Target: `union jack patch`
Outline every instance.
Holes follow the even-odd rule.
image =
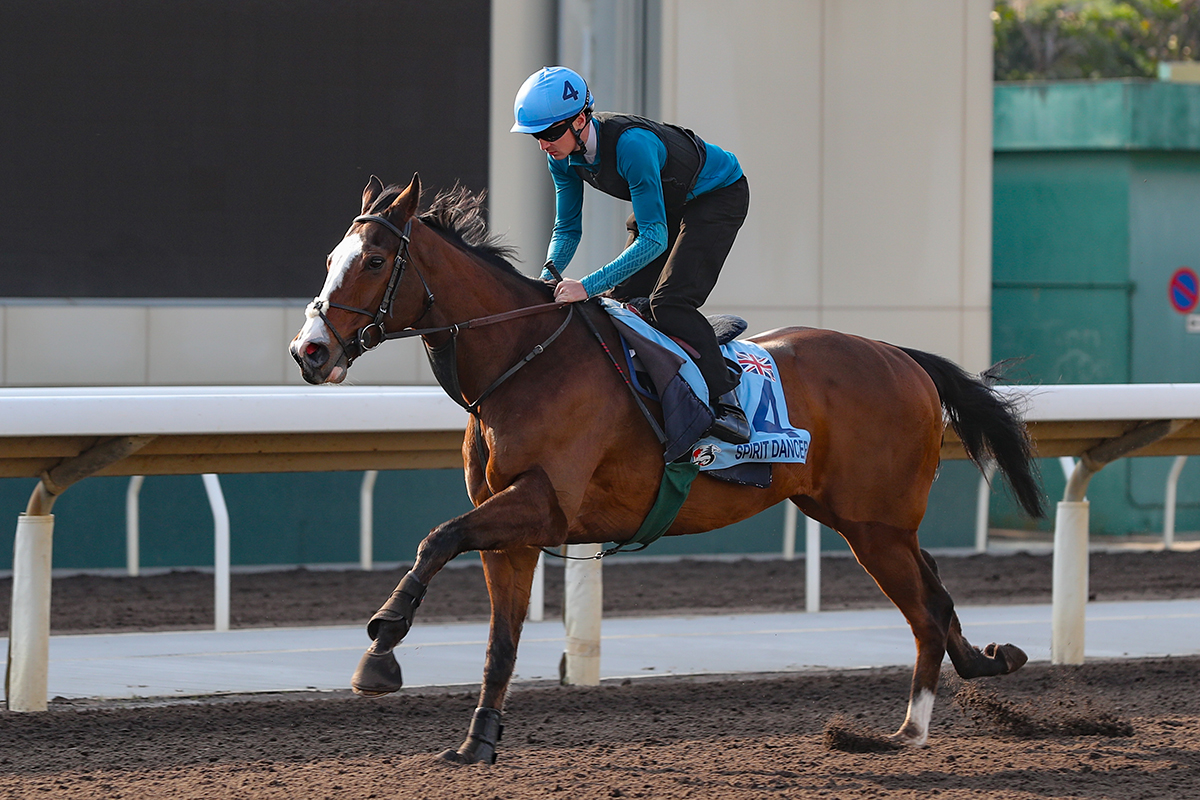
[[[744,372],[752,372],[765,377],[773,382],[776,380],[772,365],[769,359],[749,353],[741,352],[738,355],[738,362]]]

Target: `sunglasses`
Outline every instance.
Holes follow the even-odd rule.
[[[575,118],[573,118],[553,125],[539,132],[530,134],[537,139],[550,142],[556,141],[564,135],[570,127]]]

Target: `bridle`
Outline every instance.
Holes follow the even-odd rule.
[[[413,217],[409,218],[402,230],[385,218],[377,215],[364,215],[354,218],[353,223],[377,223],[397,236],[400,241],[387,287],[376,312],[315,298],[305,312],[320,318],[342,347],[347,369],[357,357],[379,346],[384,341],[447,332],[451,335],[444,345],[434,347],[426,340],[426,349],[436,378],[448,395],[473,415],[477,415],[481,403],[503,383],[548,347],[566,329],[575,312],[570,304],[555,302],[539,304],[439,327],[421,328],[410,327],[400,331],[387,332],[382,323],[390,315],[400,282],[409,263],[409,247]],[[460,331],[560,309],[565,306],[568,312],[562,324],[545,340],[536,346],[524,357],[502,374],[473,402],[466,402],[463,398],[458,377],[455,344]],[[358,330],[353,337],[358,352],[353,352],[345,339],[325,316],[325,306],[340,309],[371,317],[372,321]],[[414,320],[414,324],[425,318],[436,300],[419,268],[413,263],[413,268],[421,281],[425,294],[422,313]]]
[[[309,306],[309,313],[316,313],[339,342],[347,360],[347,369],[357,357],[376,348],[389,338],[399,338],[387,333],[383,326],[384,319],[389,316],[401,281],[408,265],[409,247],[412,222],[411,216],[402,230],[383,217],[376,215],[364,215],[354,218],[353,223],[373,222],[382,226],[398,237],[400,244],[395,255],[387,286],[377,311],[355,307],[315,298]],[[357,330],[353,338],[357,351],[352,351],[348,343],[327,318],[324,310],[326,306],[352,312],[372,318],[371,322]],[[422,283],[425,292],[423,312],[414,322],[418,322],[430,311],[435,299],[419,269],[413,266]]]

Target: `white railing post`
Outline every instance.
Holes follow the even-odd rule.
[[[1061,456],[1059,459],[1060,466],[1063,472],[1065,479],[1069,481],[1073,475],[1076,465],[1076,459],[1070,456]]]
[[[806,518],[806,612],[813,613],[820,611],[820,595],[821,573],[820,567],[821,549],[821,526],[819,522],[810,518]]]
[[[214,519],[215,624],[214,629],[219,632],[229,631],[230,619],[230,532],[229,515],[218,477],[216,474],[206,473],[202,477]]]
[[[782,558],[786,561],[791,561],[795,559],[795,547],[797,523],[797,507],[791,501],[784,501],[785,507],[783,529],[783,537]]]
[[[987,548],[989,525],[990,498],[991,482],[996,470],[995,462],[989,462],[981,474],[977,492],[977,500],[975,534],[975,549],[977,553],[985,553]]]
[[[144,480],[144,476],[136,475],[130,478],[126,494],[126,564],[127,574],[132,577],[137,577],[140,572],[140,523],[139,500],[140,491]]]
[[[565,575],[564,624],[566,633],[565,648],[560,672],[562,683],[568,685],[598,685],[600,673],[601,626],[602,610],[602,576],[600,560],[591,558],[603,550],[599,544],[567,545],[567,556],[572,557],[564,565]]]
[[[1174,546],[1177,497],[1177,486],[1181,472],[1185,465],[1188,457],[1181,455],[1175,458],[1168,475],[1165,489],[1164,512],[1163,545],[1165,550],[1171,550]]]
[[[545,556],[540,552],[532,579],[530,598],[527,614],[528,620],[532,622],[543,622],[545,605],[544,599],[545,591]]]
[[[1080,501],[1061,501],[1057,504],[1052,571],[1052,627],[1051,658],[1052,664],[1082,664],[1084,660],[1084,634],[1089,575],[1088,562],[1089,502],[1085,499]]]
[[[1052,664],[1082,664],[1084,660],[1086,616],[1089,576],[1089,503],[1085,494],[1091,478],[1104,464],[1082,458],[1078,461],[1065,457],[1059,460],[1065,471],[1072,466],[1062,500],[1057,504],[1052,559],[1051,660]]]
[[[369,571],[373,569],[373,494],[378,472],[374,470],[365,470],[363,476],[360,491],[360,533],[359,550],[360,570]]]
[[[38,712],[47,710],[52,550],[54,516],[21,514],[18,518],[14,548],[11,617],[9,641],[7,685],[7,708],[15,712]]]

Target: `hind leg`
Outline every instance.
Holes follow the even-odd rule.
[[[981,649],[970,644],[963,634],[957,613],[952,613],[946,648],[959,676],[966,679],[1013,673],[1027,662],[1027,655],[1019,648],[1011,644],[1000,645],[992,643]],[[935,561],[928,552],[921,550],[921,554],[940,586],[940,578]]]
[[[951,599],[921,554],[915,531],[874,522],[864,523],[843,522],[837,528],[850,545],[857,559],[909,622],[916,641],[917,655],[906,718],[894,737],[903,744],[922,747],[926,742],[941,666],[954,613]]]

